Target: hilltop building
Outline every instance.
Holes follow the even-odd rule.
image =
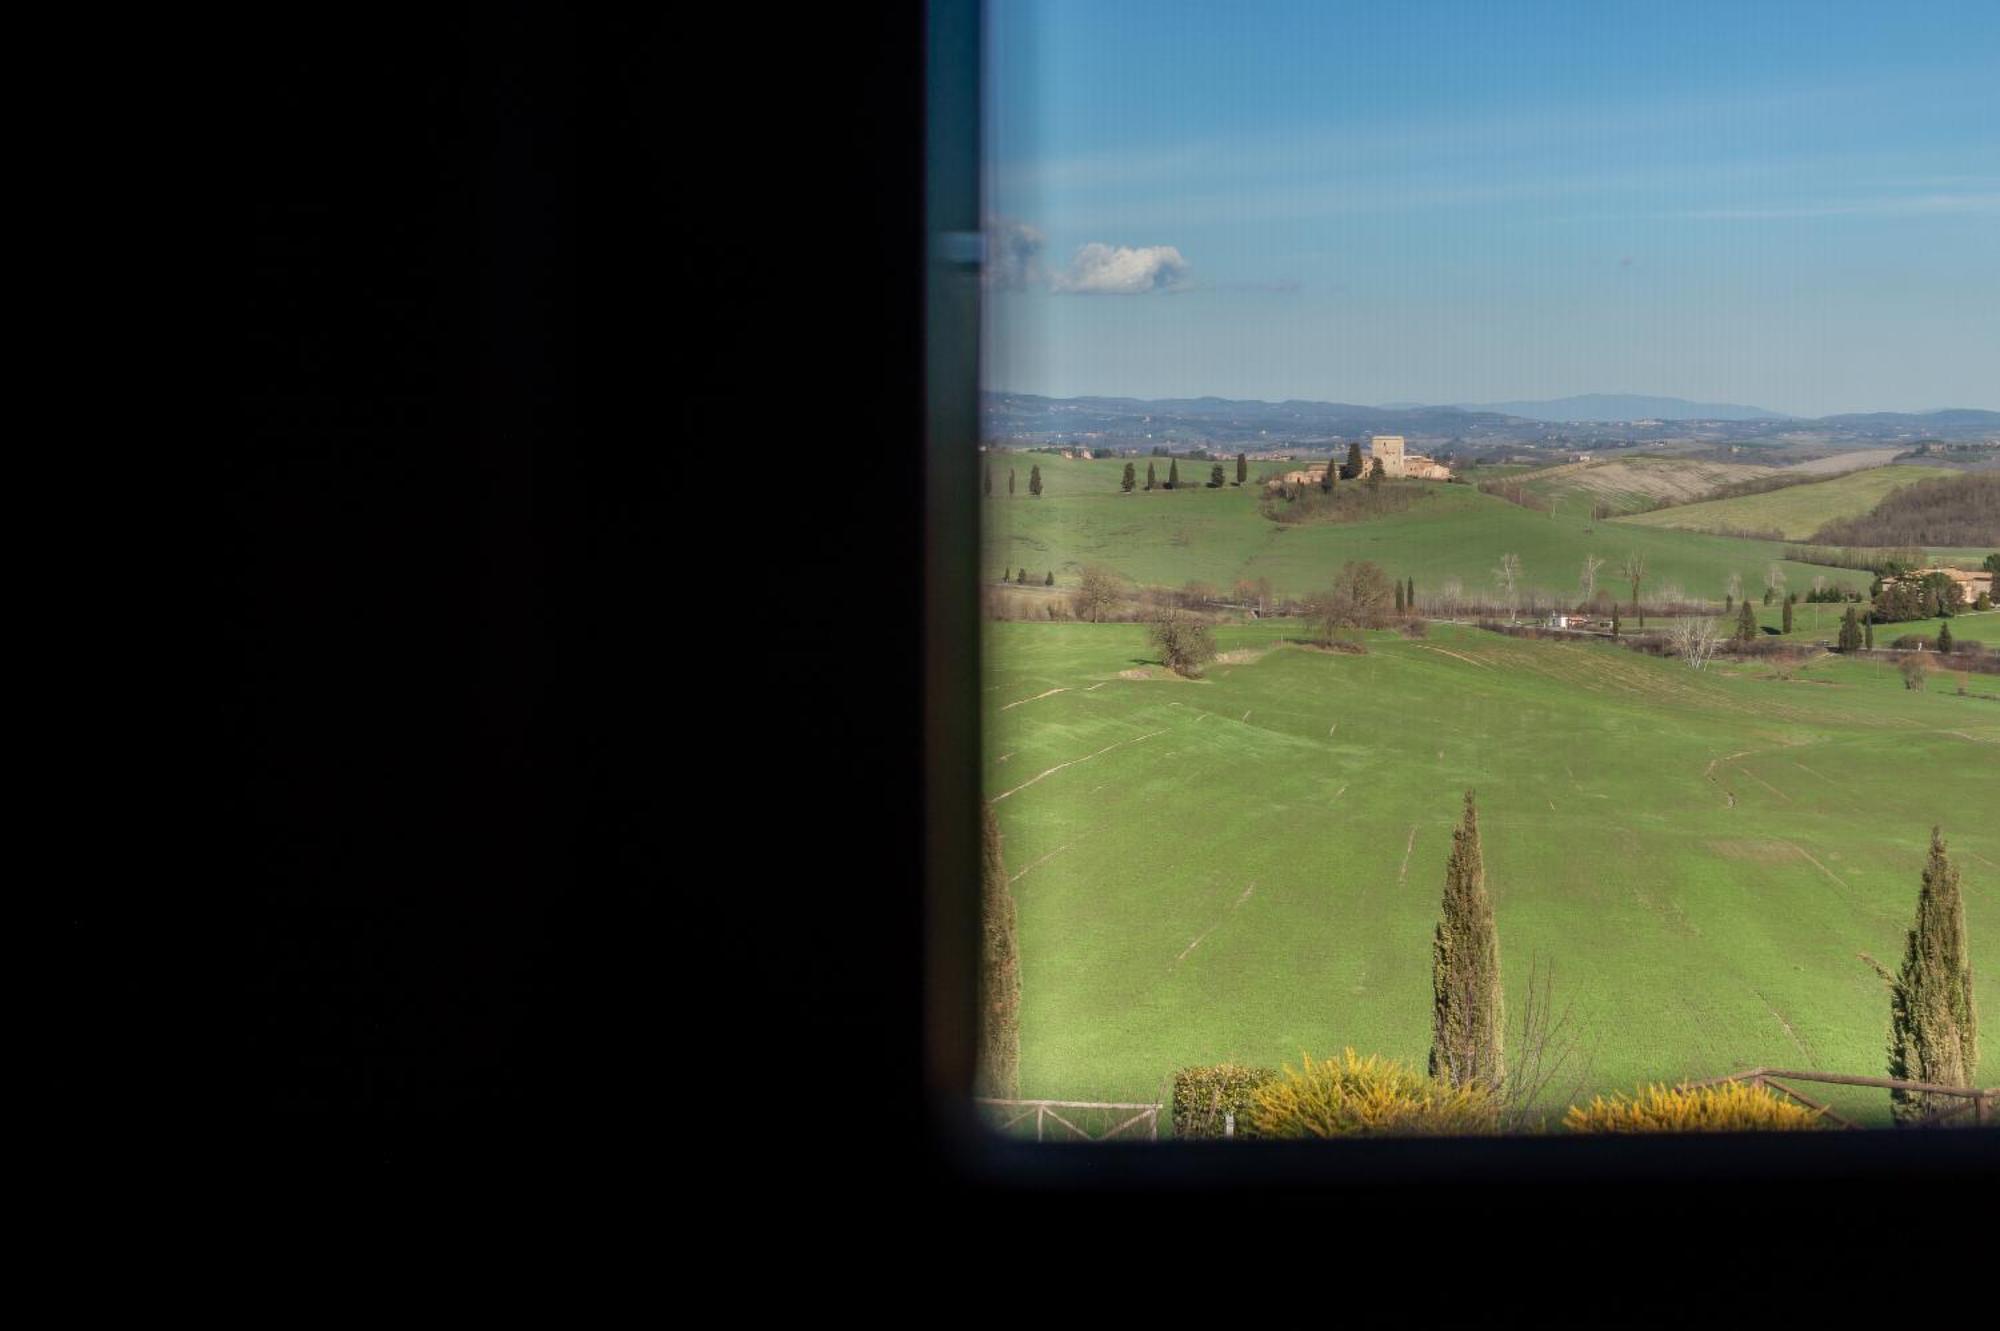
[[[1426,455],[1406,452],[1406,444],[1403,435],[1375,435],[1370,438],[1369,453],[1372,460],[1381,460],[1386,477],[1437,480],[1450,480],[1452,475],[1451,469]]]

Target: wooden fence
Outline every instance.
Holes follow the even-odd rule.
[[[1055,1140],[1106,1141],[1129,1134],[1128,1139],[1137,1139],[1141,1133],[1132,1130],[1143,1124],[1146,1139],[1157,1140],[1159,1136],[1159,1116],[1164,1104],[1081,1102],[1049,1100],[1011,1100],[979,1098],[976,1103],[998,1112],[997,1130],[1004,1131],[1023,1122],[1032,1114],[1035,1120],[1035,1141],[1044,1141],[1051,1121],[1062,1130],[1055,1135]],[[1070,1120],[1084,1117],[1086,1112],[1105,1112],[1127,1115],[1108,1128],[1093,1133]]]
[[[1889,1078],[1757,1067],[1736,1073],[1683,1085],[1688,1089],[1740,1081],[1755,1087],[1768,1087],[1818,1112],[1841,1127],[1854,1129],[1860,1126],[1777,1079],[1911,1091],[1962,1099],[1964,1103],[1930,1114],[1919,1121],[1922,1126],[1938,1125],[1970,1110],[1978,1126],[2000,1124],[2000,1115],[1996,1115],[1996,1100],[2000,1100],[2000,1087],[1976,1088],[1955,1087]]]

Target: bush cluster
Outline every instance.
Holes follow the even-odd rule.
[[[1249,1106],[1256,1090],[1277,1078],[1276,1070],[1225,1063],[1181,1069],[1174,1075],[1172,1097],[1173,1135],[1183,1138],[1220,1138],[1225,1135],[1227,1115],[1235,1115],[1234,1136],[1255,1135],[1248,1123]]]
[[[1732,1082],[1692,1089],[1650,1085],[1630,1096],[1620,1093],[1609,1099],[1595,1097],[1588,1106],[1571,1106],[1563,1120],[1566,1130],[1582,1133],[1719,1132],[1817,1129],[1825,1123],[1820,1114],[1765,1088]]]
[[[1372,1056],[1361,1058],[1350,1048],[1337,1059],[1316,1063],[1305,1057],[1302,1070],[1285,1069],[1281,1078],[1259,1087],[1252,1097],[1247,1120],[1256,1136],[1282,1138],[1320,1138],[1355,1135],[1487,1135],[1499,1131],[1501,1103],[1491,1091],[1476,1083],[1454,1089],[1447,1081],[1431,1079],[1402,1064]]]

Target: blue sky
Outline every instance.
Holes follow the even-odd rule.
[[[986,207],[991,220],[986,375],[989,387],[1032,393],[1449,403],[1634,391],[1749,404],[1797,414],[2000,405],[2000,3],[1623,3],[1220,4],[989,0]]]

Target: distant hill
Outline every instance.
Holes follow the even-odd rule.
[[[1824,417],[1823,422],[1852,426],[1900,426],[1913,429],[1960,428],[2000,430],[2000,411],[1973,409],[1945,409],[1922,413],[1854,413]]]
[[[1787,439],[1802,446],[1836,450],[1861,446],[1907,445],[1909,440],[1968,441],[2000,440],[2000,412],[1956,409],[1927,413],[1867,413],[1814,420],[1788,417],[1761,408],[1632,395],[1584,395],[1551,402],[1514,402],[1478,407],[1394,403],[1375,406],[1302,400],[1276,402],[1204,397],[1150,400],[1097,396],[1060,399],[1031,394],[983,391],[980,407],[982,438],[1019,445],[1070,443],[1124,449],[1225,447],[1230,451],[1289,445],[1322,447],[1375,433],[1402,434],[1433,448],[1448,448],[1464,456],[1518,444],[1532,450],[1594,450],[1692,440],[1714,447]]]
[[[1784,420],[1790,417],[1758,407],[1733,404],[1695,402],[1679,398],[1620,394],[1587,394],[1552,400],[1524,401],[1473,405],[1460,404],[1465,410],[1491,412],[1535,420],[1559,422],[1665,420]]]
[[[1349,438],[1373,432],[1486,439],[1513,438],[1535,424],[1488,412],[1470,412],[1452,407],[1383,408],[1352,404],[1291,400],[1275,403],[1210,397],[1152,400],[1104,397],[1055,399],[1031,395],[987,392],[981,396],[985,436],[1006,439],[1098,439],[1123,445],[1216,443],[1255,447],[1258,443]]]

